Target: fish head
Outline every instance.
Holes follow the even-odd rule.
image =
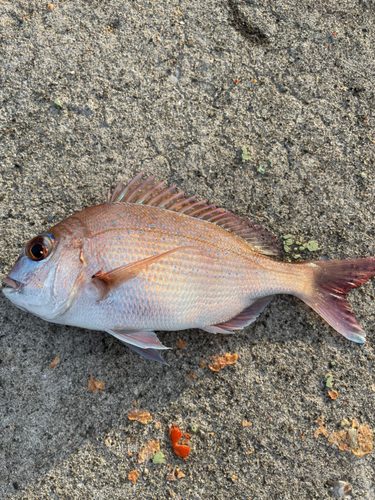
[[[82,229],[78,227],[76,221],[71,217],[53,227],[48,231],[37,236],[28,242],[21,252],[15,264],[8,275],[4,280],[6,287],[2,289],[6,297],[17,307],[44,319],[52,322],[64,313],[71,305],[77,293],[85,265],[82,251],[84,239]],[[69,219],[73,219],[73,223],[69,223]]]

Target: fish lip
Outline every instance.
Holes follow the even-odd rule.
[[[18,292],[20,289],[22,285],[22,283],[13,279],[9,277],[4,278],[4,280],[6,286],[5,289],[10,291],[11,292]]]

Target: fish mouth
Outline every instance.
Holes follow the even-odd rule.
[[[15,280],[11,278],[7,277],[5,279],[4,277],[5,290],[17,292],[19,291],[22,285],[22,283]]]

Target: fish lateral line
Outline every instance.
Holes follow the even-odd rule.
[[[123,227],[109,227],[93,234],[90,239],[92,240],[101,235],[105,235],[107,233],[116,231],[121,232],[125,232],[137,234],[142,233],[148,234],[152,233],[156,235],[169,236],[173,236],[182,237],[186,240],[200,244],[207,243],[214,248],[222,252],[224,251],[219,245],[215,244],[215,241],[202,241],[202,238],[198,237],[194,237],[190,235],[186,234],[179,234],[173,233],[159,229],[146,227],[142,227],[142,229],[137,229],[133,227],[121,226]],[[242,258],[247,258],[246,254],[241,253],[236,251],[232,249],[227,251]],[[227,231],[231,236],[241,241],[247,241],[235,234]],[[259,253],[255,250],[248,244],[249,250],[255,254]],[[209,221],[204,221],[213,226],[215,225]],[[192,248],[195,246],[189,246],[187,245],[183,247],[186,248],[190,247]],[[265,264],[264,269],[269,268]],[[123,203],[121,202],[112,202],[115,203]],[[166,209],[160,209],[162,211]]]
[[[233,248],[229,250],[224,250],[212,240],[203,240],[199,237],[194,237],[187,234],[171,234],[170,232],[159,229],[143,227],[140,229],[136,229],[133,227],[126,227],[109,227],[103,231],[95,232],[90,239],[94,240],[97,236],[104,235],[109,232],[115,232],[113,231],[133,233],[135,234],[144,233],[173,237],[174,236],[181,237],[186,240],[196,243],[199,245],[206,244],[223,253],[230,253],[244,259],[249,260],[248,254],[237,251]],[[231,237],[236,239],[245,243],[251,256],[258,255],[261,257],[266,257],[263,265],[261,260],[258,261],[258,265],[261,269],[266,270],[269,268],[267,257],[260,254],[247,242],[239,236],[226,230],[230,235]],[[180,248],[198,248],[194,245],[186,245]],[[207,256],[216,259],[207,251]],[[209,221],[205,221],[213,226],[215,225]],[[198,249],[202,252],[202,248]],[[116,203],[123,203],[121,202],[113,202]]]

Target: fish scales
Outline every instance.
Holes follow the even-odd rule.
[[[184,193],[176,193],[175,187],[164,188],[164,183],[155,184],[155,175],[143,181],[141,172],[126,185],[119,183],[107,197],[107,203],[88,208],[66,219],[27,243],[5,281],[3,293],[18,307],[50,322],[106,331],[146,358],[164,363],[159,353],[164,348],[154,332],[158,330],[171,331],[196,328],[212,333],[231,333],[248,325],[257,318],[275,294],[286,293],[300,298],[326,320],[331,326],[348,339],[360,343],[365,342],[365,335],[345,297],[347,292],[359,286],[375,275],[375,258],[304,262],[291,264],[275,260],[280,254],[280,243],[263,228],[246,219],[191,197],[184,199]]]
[[[141,273],[138,278],[120,288],[110,302],[104,301],[101,308],[81,297],[61,320],[77,325],[77,315],[80,310],[79,326],[101,329],[123,326],[138,328],[144,327],[162,330],[176,330],[222,323],[240,312],[254,299],[276,291],[275,280],[268,279],[267,260],[257,254],[241,239],[219,227],[201,220],[157,208],[117,203],[85,209],[79,217],[89,236],[89,243],[84,246],[84,259],[88,262],[87,277],[92,276],[98,268],[108,271],[119,266],[143,259],[153,254],[161,254],[176,247],[190,247],[160,261]]]

